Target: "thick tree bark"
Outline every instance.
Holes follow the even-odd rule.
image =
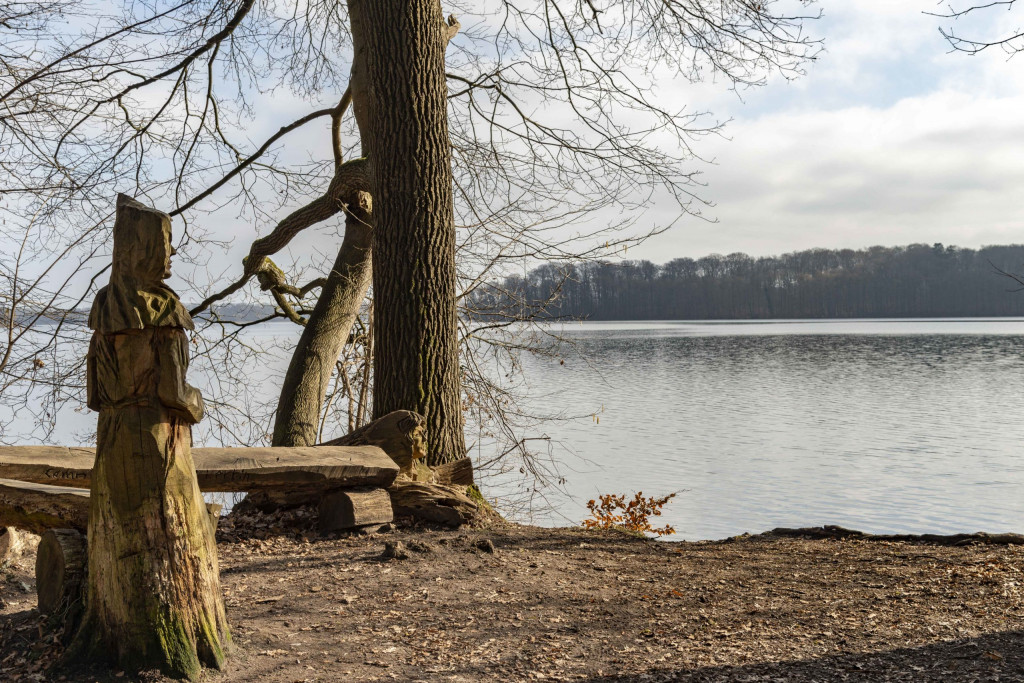
[[[311,446],[316,444],[318,424],[326,390],[339,356],[348,338],[370,284],[371,276],[371,231],[368,199],[361,207],[352,201],[347,215],[345,236],[334,265],[290,361],[280,396],[272,443],[276,446]]]
[[[374,416],[379,417],[396,410],[411,410],[426,417],[427,464],[435,465],[462,458],[465,454],[457,341],[455,248],[450,141],[448,131],[444,51],[450,36],[438,0],[350,0],[355,52],[365,54],[365,85],[371,191],[374,197],[374,264],[373,275],[375,318]]]

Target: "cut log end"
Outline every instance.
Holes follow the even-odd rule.
[[[44,614],[58,614],[71,610],[80,600],[87,563],[86,540],[81,533],[73,529],[49,529],[41,537],[37,553],[36,570],[36,580],[39,611]]]
[[[474,484],[474,475],[472,462],[470,458],[466,457],[451,462],[440,465],[434,468],[434,474],[436,482],[443,484],[449,484],[467,486]]]
[[[379,488],[370,489],[335,491],[324,496],[319,503],[319,528],[322,533],[326,533],[372,525],[384,524],[392,521],[394,517],[390,496],[386,490]]]

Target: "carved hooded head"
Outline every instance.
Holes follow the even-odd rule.
[[[111,333],[131,329],[159,326],[193,329],[191,318],[174,292],[161,281],[170,275],[170,259],[174,252],[171,240],[171,221],[168,215],[146,206],[125,195],[118,195],[116,216],[113,232],[113,248],[110,284],[99,291],[90,314],[89,327],[103,333]]]
[[[171,242],[171,223],[169,215],[148,207],[123,194],[118,196],[117,215],[113,231],[113,254],[112,277],[131,279],[139,283],[158,284],[169,275],[170,258],[174,252]]]

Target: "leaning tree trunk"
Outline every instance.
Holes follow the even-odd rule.
[[[362,188],[342,198],[347,204],[346,233],[336,261],[290,361],[280,396],[272,443],[276,446],[310,446],[316,443],[318,425],[327,387],[337,360],[348,338],[371,281],[372,227],[372,196]],[[366,52],[360,43],[353,51],[350,81],[352,107],[360,137],[362,155],[369,153],[365,67]],[[353,16],[353,34],[360,29]]]
[[[285,377],[279,401],[272,442],[274,446],[311,446],[317,444],[317,429],[328,383],[333,374],[337,360],[348,338],[370,284],[371,274],[371,238],[370,214],[354,202],[350,202],[347,216],[345,236],[336,261],[294,352]]]
[[[450,141],[447,122],[447,94],[444,55],[449,35],[438,0],[350,0],[355,51],[365,50],[370,177],[374,203],[374,417],[380,417],[396,410],[410,410],[425,416],[428,463],[434,465],[462,458],[465,454],[457,332],[455,248]]]

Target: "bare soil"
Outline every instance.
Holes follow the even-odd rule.
[[[443,530],[409,526],[344,537],[318,538],[309,517],[298,511],[287,518],[224,518],[219,533],[221,572],[235,647],[224,671],[206,673],[206,681],[517,681],[542,679],[600,681],[1024,681],[1024,546],[967,543],[959,546],[853,538],[817,539],[764,535],[698,543],[654,542],[614,531],[539,528],[494,522],[487,528]],[[34,549],[30,549],[0,572],[0,681],[163,681],[159,675],[97,670],[87,674],[47,670],[60,653],[59,637],[36,612],[33,579]]]

